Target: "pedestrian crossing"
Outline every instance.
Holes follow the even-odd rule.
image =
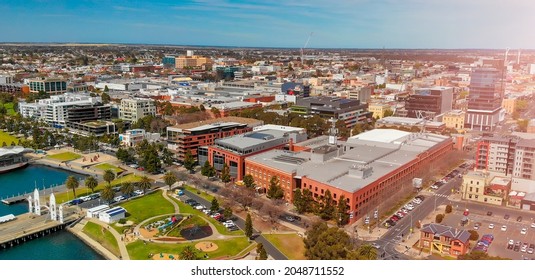
[[[434,194],[433,196],[441,197],[446,198],[450,197],[448,196],[450,195],[442,194]]]

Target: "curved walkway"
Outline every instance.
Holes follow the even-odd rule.
[[[162,188],[160,188],[162,191],[162,196],[174,206],[174,210],[176,214],[180,213],[180,209],[178,205],[174,200],[169,197],[166,190]]]
[[[111,227],[107,224],[99,220],[94,218],[90,219],[85,218],[73,228],[68,229],[81,238],[85,241],[91,246],[95,247],[105,258],[115,260],[120,259],[113,254],[99,243],[94,240],[88,236],[83,232],[83,228],[88,221],[99,225],[103,227],[108,229],[112,234],[116,240],[119,248],[121,259],[125,260],[129,260],[130,258],[124,241],[121,241],[121,235],[115,229]]]

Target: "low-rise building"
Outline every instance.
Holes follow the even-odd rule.
[[[113,208],[99,213],[99,220],[108,224],[116,223],[117,222],[122,219],[126,217],[126,212],[128,211],[122,207],[118,206]]]
[[[432,223],[423,225],[420,231],[419,247],[428,250],[430,254],[437,253],[443,256],[448,256],[457,257],[465,254],[468,252],[469,246],[470,233],[466,230],[460,230],[447,226]]]
[[[502,101],[502,108],[505,109],[506,113],[509,114],[513,114],[515,110],[516,102],[516,98],[504,98]]]
[[[43,91],[51,95],[60,94],[67,92],[67,80],[60,78],[40,78],[38,79],[30,79],[28,82],[30,90],[30,93],[38,93],[39,91]]]
[[[465,112],[461,110],[453,110],[449,112],[444,114],[442,118],[442,122],[444,123],[446,127],[451,128],[458,130],[460,130],[464,128],[465,118]]]
[[[284,193],[284,199],[291,202],[295,191],[307,189],[313,194],[313,198],[320,201],[328,191],[337,203],[341,203],[340,198],[343,196],[348,207],[351,223],[377,210],[381,212],[391,208],[398,194],[402,196],[407,191],[412,192],[412,179],[418,177],[433,162],[440,160],[452,150],[452,140],[448,137],[427,133],[421,134],[389,129],[375,129],[349,138],[346,142],[338,143],[335,136],[324,136],[289,145],[289,150],[274,149],[247,157],[245,161],[245,174],[251,174],[259,191],[266,192],[269,187],[269,181],[272,176],[278,177]]]
[[[136,146],[136,145],[144,140],[148,140],[150,142],[159,141],[160,139],[160,134],[158,133],[153,133],[147,132],[143,129],[133,129],[125,131],[125,133],[119,134],[119,140],[123,146],[131,147]]]
[[[386,104],[376,103],[370,103],[368,107],[368,111],[372,113],[372,117],[376,119],[380,119],[384,117],[387,110],[391,110],[391,106]]]
[[[361,104],[359,100],[346,99],[327,97],[307,97],[297,99],[295,104],[290,108],[290,112],[298,114],[309,115],[318,115],[324,118],[330,119],[331,118],[344,121],[346,127],[351,128],[359,122],[366,122],[372,117],[372,113],[367,111],[367,104]]]
[[[491,173],[479,171],[470,171],[463,176],[463,182],[461,188],[461,193],[462,199],[467,200],[480,202],[497,205],[505,205],[507,201],[507,196],[511,190],[511,179],[506,177],[493,176]]]

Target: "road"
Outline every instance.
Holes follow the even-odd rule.
[[[381,251],[377,253],[380,257],[383,252],[386,253],[382,259],[408,259],[401,251],[401,253],[395,250],[395,246],[399,243],[402,238],[410,233],[411,225],[414,225],[417,221],[422,220],[438,207],[440,205],[444,204],[449,201],[448,197],[452,192],[453,188],[457,189],[462,183],[462,178],[455,177],[442,186],[434,192],[422,193],[426,198],[425,200],[406,216],[402,219],[394,226],[389,229],[387,233],[375,242],[381,246]]]
[[[257,230],[253,229],[253,236],[257,236],[254,240],[259,243],[262,243],[267,253],[276,260],[288,260],[288,258],[259,233]],[[203,198],[189,191],[185,190],[185,194],[192,199],[196,200],[199,203],[203,205],[207,208],[211,208],[211,203]],[[236,217],[235,223],[241,230],[245,229],[245,221],[239,217]]]

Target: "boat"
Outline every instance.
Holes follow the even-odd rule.
[[[29,152],[33,152],[33,150],[19,146],[13,146],[11,147],[6,147],[0,148],[0,173],[6,173],[10,171],[25,167],[28,165],[28,161],[24,158],[24,154]]]

